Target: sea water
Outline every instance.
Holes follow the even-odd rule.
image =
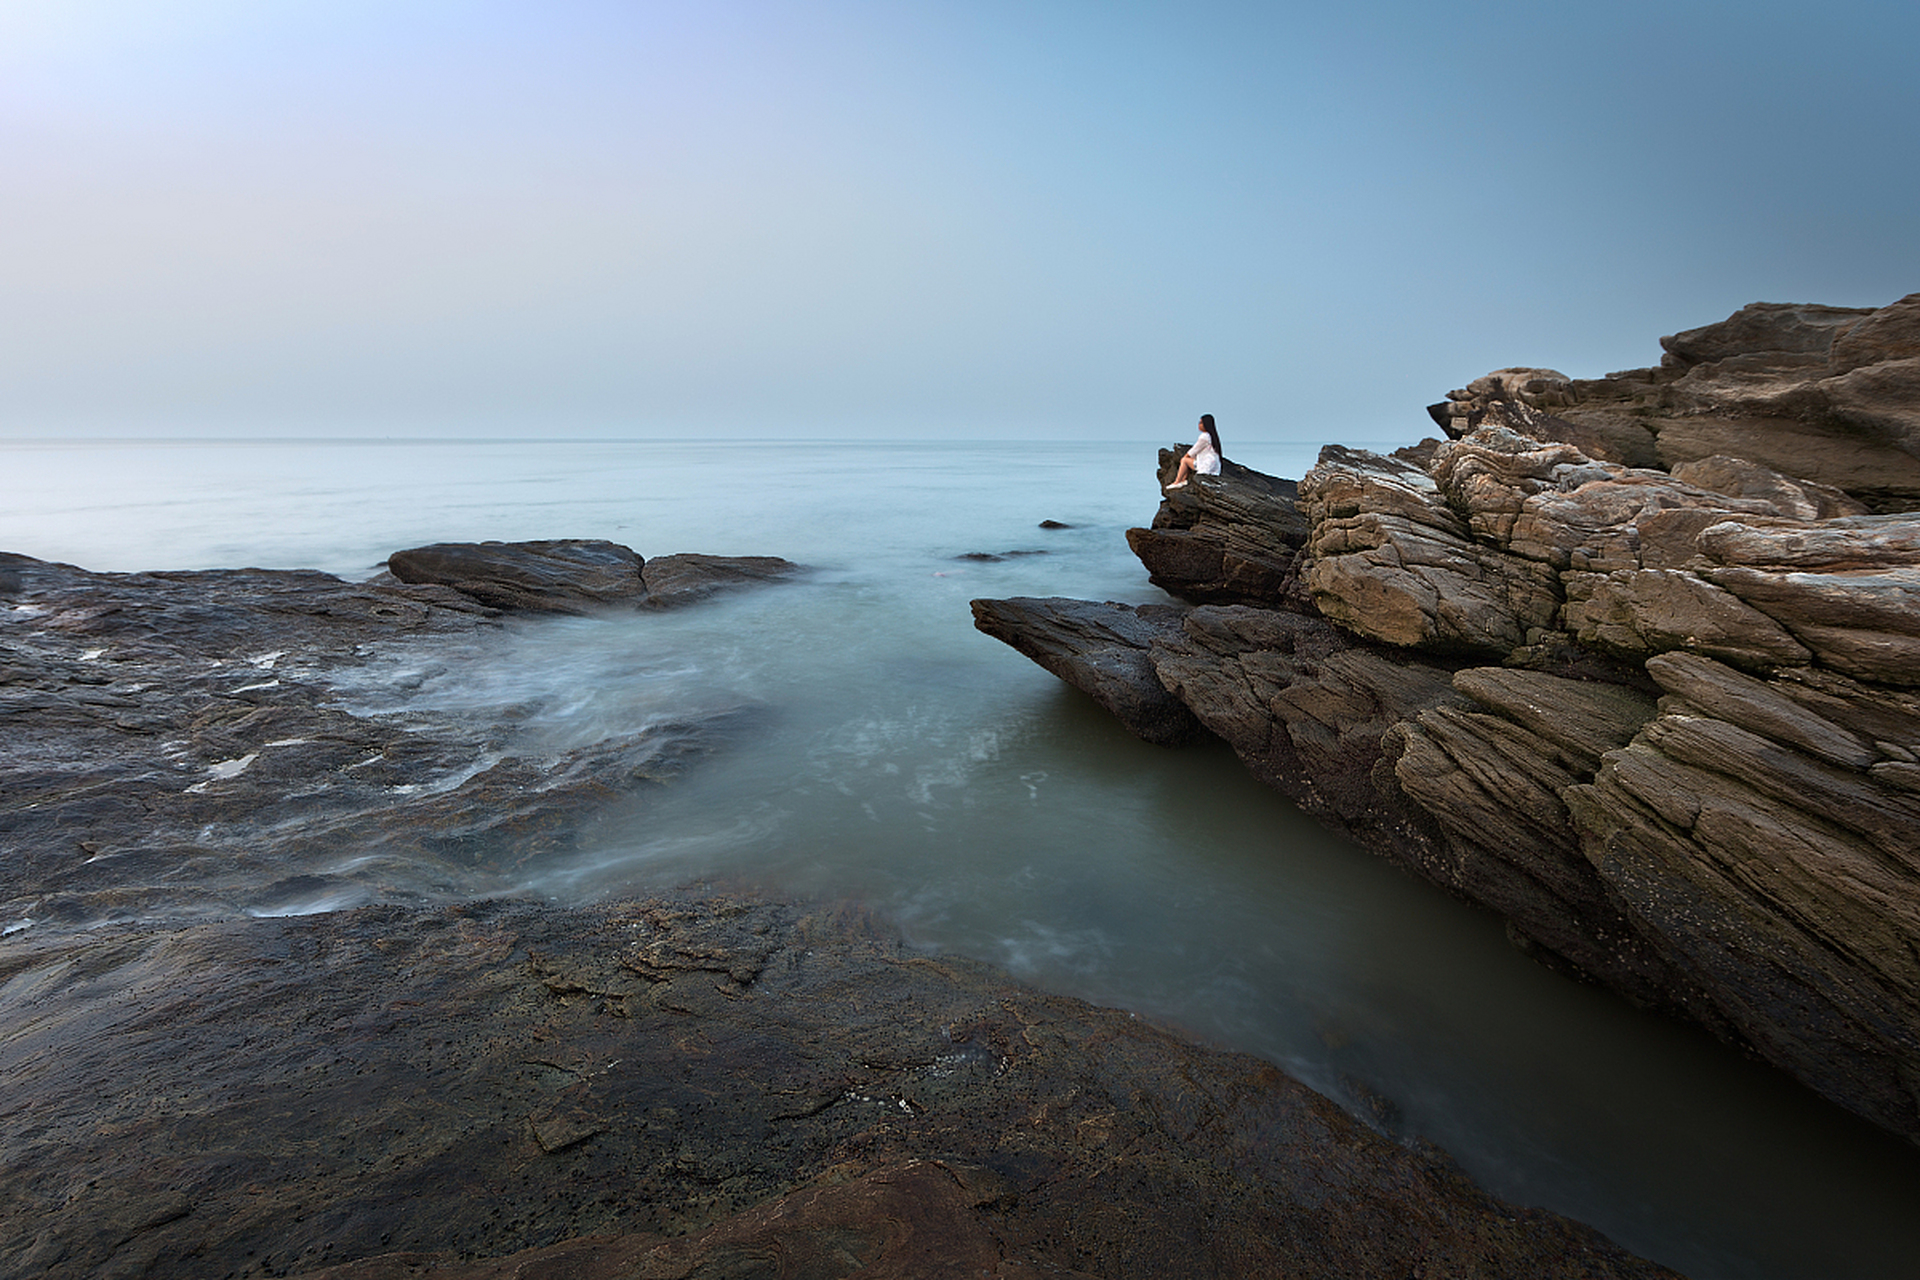
[[[439,540],[610,538],[645,554],[777,554],[810,566],[806,579],[669,613],[530,620],[452,663],[375,665],[352,691],[371,705],[423,704],[454,712],[512,708],[534,747],[565,749],[675,718],[748,709],[752,726],[672,783],[602,814],[579,847],[488,886],[575,903],[687,884],[717,884],[791,898],[857,899],[893,919],[913,945],[995,961],[1033,984],[1137,1011],[1201,1040],[1267,1057],[1397,1137],[1435,1141],[1498,1195],[1589,1221],[1626,1246],[1698,1277],[1905,1276],[1920,1257],[1920,1155],[1706,1036],[1546,971],[1507,945],[1499,923],[1330,835],[1248,776],[1224,746],[1163,750],[1136,741],[1088,700],[971,627],[970,598],[1045,594],[1130,602],[1164,600],[1126,549],[1123,530],[1153,514],[1155,443],[668,442],[4,442],[0,548],[103,570],[264,566],[370,576],[392,550]],[[1301,475],[1312,448],[1238,443],[1231,456],[1272,474]]]

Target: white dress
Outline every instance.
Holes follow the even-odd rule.
[[[1186,456],[1193,461],[1195,473],[1213,475],[1219,475],[1221,471],[1221,455],[1214,447],[1210,435],[1202,428],[1196,442],[1188,451]]]

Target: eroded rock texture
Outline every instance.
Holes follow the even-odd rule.
[[[1150,529],[1128,530],[1129,544],[1148,570],[1151,581],[1179,597],[1197,602],[1275,604],[1283,593],[1296,552],[1307,533],[1307,523],[1295,512],[1295,484],[1226,462],[1219,477],[1196,475],[1184,489],[1168,491]],[[1159,456],[1162,482],[1171,478],[1182,449],[1164,449]]]
[[[1669,1275],[1566,1219],[1492,1200],[1437,1155],[1387,1140],[1261,1060],[1195,1048],[1126,1014],[1020,988],[987,966],[907,954],[855,915],[692,896],[575,911],[494,904],[434,909],[370,908],[324,916],[0,941],[0,1273],[50,1277],[296,1275],[365,1280],[405,1277],[1007,1276],[1032,1277],[1458,1276],[1606,1280]]]
[[[1724,321],[1665,337],[1660,366],[1576,380],[1549,369],[1505,369],[1473,382],[1429,410],[1451,436],[1493,423],[1572,443],[1589,455],[1631,465],[1671,467],[1719,455],[1745,459],[1789,476],[1843,490],[1876,511],[1909,510],[1920,503],[1920,293],[1878,309],[1754,303]]]
[[[1584,383],[1538,367],[1498,370],[1433,409],[1451,438],[1386,456],[1330,445],[1279,516],[1287,490],[1233,472],[1175,492],[1154,522],[1185,539],[1129,534],[1156,583],[1194,603],[1173,631],[1137,636],[1140,662],[1259,776],[1339,831],[1505,917],[1516,941],[1545,960],[1747,1045],[1821,1092],[1893,1131],[1920,1141],[1920,514],[1920,294],[1879,310],[1761,305],[1667,339],[1664,365]],[[1028,643],[1014,601],[978,604],[1016,648]],[[1228,548],[1261,548],[1256,586],[1231,590],[1236,572]],[[1049,667],[1073,680],[1069,654]]]

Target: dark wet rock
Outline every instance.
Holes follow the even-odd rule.
[[[1778,682],[1756,682],[1702,658],[1670,653],[1648,664],[1672,694],[1630,744],[1608,755],[1596,779],[1564,793],[1587,854],[1645,938],[1701,979],[1719,1015],[1738,1035],[1810,1085],[1896,1133],[1920,1133],[1915,1087],[1920,1054],[1914,1009],[1919,1006],[1920,867],[1911,836],[1920,824],[1920,801],[1857,763],[1877,755],[1855,735],[1798,704]],[[1903,738],[1914,744],[1920,723],[1909,706]]]
[[[358,585],[309,571],[102,574],[15,556],[8,564],[23,586],[0,617],[0,712],[8,730],[0,777],[0,924],[49,919],[72,923],[259,910],[302,911],[367,901],[481,891],[518,876],[521,864],[568,842],[585,816],[674,775],[687,760],[725,741],[753,711],[736,707],[563,751],[529,738],[511,709],[459,716],[412,705],[392,692],[411,672],[456,671],[501,639],[502,614],[445,585],[408,585],[388,578]]]
[[[1614,890],[1587,860],[1563,795],[1573,786],[1592,780],[1606,753],[1626,744],[1654,713],[1653,699],[1632,688],[1496,667],[1462,669],[1453,679],[1455,689],[1472,700],[1468,707],[1439,705],[1395,725],[1389,732],[1387,754],[1400,794],[1431,817],[1445,834],[1440,853],[1414,869],[1502,915],[1515,942],[1551,964],[1603,983],[1642,1006],[1690,1016],[1724,1034],[1728,1025],[1686,968],[1641,936],[1614,900]]]
[[[636,604],[662,609],[697,602],[725,589],[790,580],[801,568],[781,558],[761,556],[733,557],[687,553],[644,559],[627,547],[601,540],[571,540],[437,544],[394,553],[387,562],[392,577],[406,584],[443,584],[484,605],[503,610],[578,614],[609,605]]]
[[[1258,1059],[1197,1048],[1127,1014],[1027,990],[984,965],[908,953],[855,914],[685,895],[579,911],[492,902],[454,908],[371,907],[324,916],[6,938],[0,954],[0,1273],[52,1277],[319,1274],[342,1280],[410,1276],[972,1275],[1118,1277],[1408,1274],[1590,1278],[1670,1276],[1568,1220],[1492,1200],[1436,1153],[1390,1141]]]
[[[1201,726],[1184,704],[1162,686],[1147,653],[1155,638],[1177,634],[1183,609],[1169,606],[1132,606],[1114,603],[1097,604],[1060,598],[1017,598],[972,601],[976,629],[1016,648],[1062,680],[1088,694],[1142,739],[1161,745],[1179,745],[1202,736]]]
[[[1652,698],[1633,690],[1502,668],[1454,670],[1450,665],[1409,660],[1383,647],[1360,643],[1325,621],[1292,613],[1244,608],[1197,608],[1185,618],[1182,636],[1154,642],[1151,659],[1162,681],[1214,733],[1230,743],[1251,772],[1336,831],[1470,901],[1499,911],[1522,946],[1561,967],[1607,982],[1649,1006],[1679,1009],[1693,996],[1684,979],[1634,935],[1567,829],[1556,789],[1592,777],[1603,752],[1627,741],[1652,710]]]
[[[717,593],[745,587],[774,584],[791,580],[803,573],[802,567],[777,556],[715,556],[691,553],[652,557],[641,570],[647,591],[645,603],[649,608],[669,608],[700,602]]]
[[[443,543],[396,552],[387,559],[388,571],[403,584],[442,584],[493,608],[577,614],[592,606],[637,600],[649,590],[642,578],[642,558],[630,549],[604,540],[569,540],[523,542]]]
[[[1073,528],[1073,525],[1050,519],[1045,519],[1039,523],[1038,527],[1050,530],[1064,530]]]
[[[1429,842],[1425,830],[1372,784],[1384,733],[1402,718],[1454,698],[1446,666],[1404,663],[1372,646],[1360,644],[1326,621],[1290,612],[1239,606],[1206,606],[1191,611],[1177,630],[1154,641],[1150,660],[1160,680],[1211,731],[1228,742],[1254,773],[1345,834],[1399,852],[1404,861],[1416,858]]]
[[[1664,365],[1584,382],[1545,368],[1507,368],[1476,380],[1433,412],[1451,438],[1383,455],[1329,445],[1288,503],[1264,516],[1234,493],[1280,492],[1238,476],[1176,491],[1155,520],[1202,527],[1233,502],[1247,524],[1268,518],[1267,545],[1299,548],[1274,589],[1234,595],[1247,608],[1197,608],[1148,650],[1159,681],[1264,779],[1336,830],[1506,918],[1513,939],[1551,965],[1600,981],[1641,1004],[1690,1017],[1895,1133],[1920,1139],[1920,723],[1920,515],[1898,512],[1920,498],[1920,294],[1878,310],[1760,305],[1668,339]],[[1219,588],[1222,536],[1134,544],[1154,580],[1195,600]]]

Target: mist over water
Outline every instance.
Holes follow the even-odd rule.
[[[1920,1252],[1920,1155],[1709,1039],[1546,971],[1506,944],[1500,924],[1335,838],[1251,779],[1223,746],[1167,751],[1137,742],[1089,701],[970,626],[974,596],[1059,595],[1138,602],[1163,599],[1128,552],[1122,531],[1152,517],[1154,444],[1088,446],[781,443],[701,446],[675,442],[0,445],[14,496],[0,516],[0,548],[107,570],[265,565],[367,576],[393,549],[441,540],[606,537],[653,554],[779,554],[814,567],[805,580],[672,613],[530,620],[445,655],[393,652],[342,690],[366,706],[490,712],[512,707],[524,750],[562,751],[641,728],[726,715],[723,744],[680,776],[604,813],[577,848],[473,886],[578,902],[692,883],[745,887],[777,897],[856,898],[896,921],[913,944],[999,962],[1028,982],[1141,1012],[1202,1039],[1268,1057],[1395,1134],[1435,1140],[1501,1195],[1570,1214],[1695,1277],[1905,1275]],[[1312,451],[1242,445],[1228,455],[1274,474],[1299,475]]]

